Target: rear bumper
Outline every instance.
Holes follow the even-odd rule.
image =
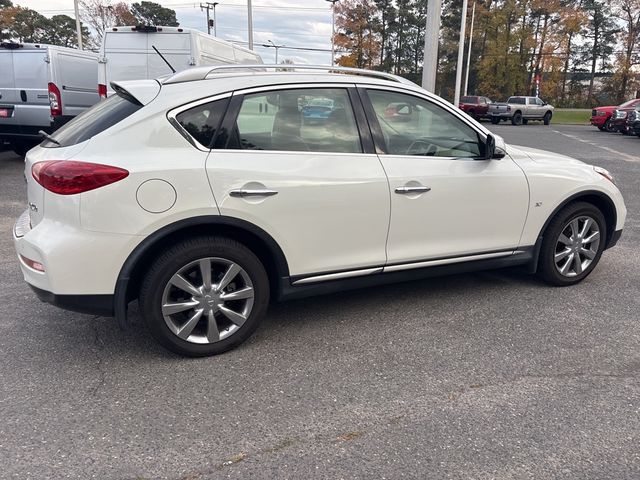
[[[30,284],[28,284],[42,302],[48,303],[60,308],[67,310],[88,314],[104,316],[113,316],[114,312],[114,295],[57,295],[45,290],[40,289]]]

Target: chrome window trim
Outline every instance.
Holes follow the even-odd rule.
[[[178,130],[181,135],[191,143],[197,149],[204,152],[210,152],[211,149],[203,145],[194,138],[179,122],[176,117],[181,113],[185,111],[207,103],[232,97],[233,92],[225,92],[223,93],[204,98],[202,98],[174,108],[168,111],[166,116],[171,125]]]

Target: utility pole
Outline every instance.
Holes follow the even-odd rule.
[[[75,14],[76,26],[77,34],[78,48],[83,51],[82,32],[79,12],[78,0],[74,0],[74,6]]]
[[[468,86],[470,66],[471,53],[473,40],[473,35],[475,14],[476,2],[474,2],[472,9],[472,16],[470,29],[468,50],[467,59],[466,71],[464,89],[464,96],[468,95]]]
[[[438,56],[439,36],[441,20],[441,10],[442,0],[428,0],[428,4],[426,24],[423,69],[422,82],[422,87],[430,92],[435,93],[436,76],[438,64]]]
[[[201,2],[200,7],[202,12],[206,8],[207,28],[207,33],[211,35],[211,24],[210,17],[209,13],[210,9],[213,9],[214,17],[213,23],[214,31],[214,35],[216,35],[217,23],[216,21],[215,8],[220,2],[215,2],[211,3],[207,2],[203,5]]]
[[[340,0],[325,0],[331,3],[332,13],[332,26],[331,49],[331,66],[335,66],[335,47],[334,43],[335,31],[335,4]]]
[[[275,63],[277,66],[278,62],[278,52],[279,48],[285,47],[285,44],[277,45],[271,40],[268,40],[268,42],[272,45],[267,44],[263,44],[263,46],[269,48],[271,47],[275,48]]]
[[[253,51],[253,30],[252,9],[252,0],[247,0],[248,8],[248,48]]]
[[[464,67],[463,63],[464,57],[464,45],[465,41],[466,19],[468,0],[463,0],[460,32],[457,63],[456,68],[456,76],[454,100],[453,105],[459,106],[462,72]]]

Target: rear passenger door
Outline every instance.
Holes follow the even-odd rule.
[[[294,281],[310,281],[362,274],[381,270],[386,260],[385,245],[389,223],[390,205],[388,182],[381,164],[374,150],[357,92],[352,86],[306,85],[297,87],[261,89],[236,93],[232,99],[219,138],[207,161],[207,173],[221,214],[245,220],[270,234],[284,251]],[[311,277],[333,275],[315,280]]]

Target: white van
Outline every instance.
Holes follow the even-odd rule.
[[[123,26],[110,28],[105,32],[100,51],[99,83],[98,88],[101,98],[111,94],[110,82],[117,81],[156,78],[173,72],[162,57],[178,72],[194,66],[229,64],[263,64],[262,59],[257,53],[193,29],[161,26]],[[161,56],[153,48],[157,49]]]
[[[10,143],[16,153],[23,155],[27,150],[41,141],[42,137],[38,134],[39,130],[51,132],[100,100],[96,87],[98,76],[98,54],[71,48],[42,44],[16,43],[1,43],[0,48],[0,143]]]

